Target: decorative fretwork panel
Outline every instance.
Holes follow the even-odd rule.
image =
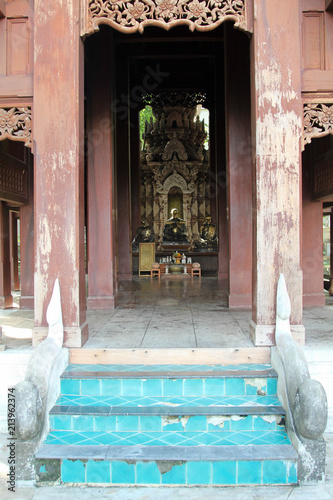
[[[0,199],[16,202],[24,204],[28,202],[28,175],[27,168],[22,166],[13,165],[9,163],[6,159],[0,158]]]
[[[312,138],[316,138],[325,136],[329,134],[333,134],[333,104],[313,103],[308,103],[304,105],[304,144],[311,142]]]
[[[322,159],[316,162],[314,168],[314,198],[317,199],[323,198],[330,195],[333,195],[333,155]]]
[[[99,25],[106,24],[111,26],[119,31],[126,33],[142,32],[146,26],[156,26],[166,29],[181,25],[188,25],[191,30],[207,31],[215,28],[226,20],[233,20],[236,26],[246,30],[246,23],[245,0],[125,0],[85,0],[85,25],[82,29],[82,35],[88,35],[99,29]]]
[[[7,138],[12,140],[24,142],[26,146],[31,147],[32,141],[32,132],[31,107],[13,107],[11,108],[0,108],[0,140]]]

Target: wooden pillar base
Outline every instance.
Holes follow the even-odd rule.
[[[86,343],[89,337],[88,328],[88,323],[86,322],[79,327],[64,327],[64,340],[63,347],[67,347],[80,348]],[[48,333],[48,327],[34,327],[33,331],[32,342],[33,347],[35,347],[43,341],[47,337]]]
[[[250,325],[250,338],[255,346],[275,346],[275,325],[260,325],[256,324],[252,319]],[[303,325],[290,325],[292,336],[296,342],[300,345],[305,345],[305,329]]]
[[[307,294],[303,294],[303,307],[314,307],[318,306],[321,307],[325,306],[325,294],[323,293],[305,293]]]
[[[251,309],[252,307],[252,295],[250,294],[245,294],[241,295],[237,294],[238,295],[232,294],[228,294],[228,307],[231,309]]]
[[[13,298],[11,294],[4,296],[0,296],[0,309],[5,309],[13,307]]]
[[[87,309],[104,310],[113,310],[115,307],[115,297],[111,296],[107,296],[103,297],[99,296],[93,297],[95,296],[88,296],[87,299]]]
[[[23,309],[29,309],[33,310],[34,308],[34,297],[32,296],[22,296],[21,294],[20,303],[20,308]]]

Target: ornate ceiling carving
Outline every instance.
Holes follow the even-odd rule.
[[[303,137],[304,139],[304,144],[311,143],[312,138],[316,138],[325,136],[329,134],[333,134],[333,104],[313,103],[306,103],[303,108],[304,116],[303,115],[304,133]]]
[[[191,30],[207,31],[215,28],[226,20],[233,20],[236,26],[244,30],[246,25],[245,4],[246,0],[129,0],[85,0],[85,25],[82,30],[82,35],[87,35],[99,30],[99,24],[106,24],[124,33],[142,32],[146,26],[158,26],[167,30],[178,25],[188,25]]]
[[[11,108],[0,108],[0,140],[6,139],[6,138],[17,141],[21,141],[25,143],[25,145],[31,147],[32,139],[32,132],[31,107],[13,107]]]

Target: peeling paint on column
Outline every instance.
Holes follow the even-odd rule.
[[[290,41],[293,35],[293,25],[298,28],[298,3],[282,0],[278,13],[268,0],[255,0],[254,5],[255,26],[254,41],[254,71],[256,136],[256,176],[255,180],[257,217],[255,230],[256,236],[256,278],[254,290],[255,315],[254,322],[262,336],[260,340],[265,343],[264,337],[273,339],[275,318],[275,296],[278,277],[281,272],[285,274],[292,303],[292,321],[296,324],[302,321],[302,286],[300,265],[300,151],[302,132],[302,113],[300,71],[300,46],[296,40],[291,48]],[[272,328],[271,333],[268,332],[267,327]]]

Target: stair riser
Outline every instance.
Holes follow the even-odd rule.
[[[78,460],[58,460],[61,473],[61,480],[65,483],[75,483],[95,485],[177,485],[181,486],[206,485],[254,485],[277,484],[297,484],[297,464],[295,460],[210,461],[144,461]],[[37,475],[40,482],[48,481],[47,472],[47,461],[39,460]]]
[[[211,396],[276,395],[277,386],[277,382],[275,378],[235,378],[177,379],[97,379],[95,378],[83,379],[70,378],[61,380],[61,394],[64,395],[108,396],[112,395],[125,396],[159,396],[163,397],[178,396]]]
[[[269,416],[265,415],[231,416],[182,416],[182,417],[134,415],[109,415],[105,416],[97,415],[50,415],[50,422],[51,430],[99,431],[155,431],[159,432],[164,431],[211,431],[221,432],[226,431],[264,431],[268,430],[272,431],[276,430],[280,431],[284,429],[284,420],[280,415]]]

